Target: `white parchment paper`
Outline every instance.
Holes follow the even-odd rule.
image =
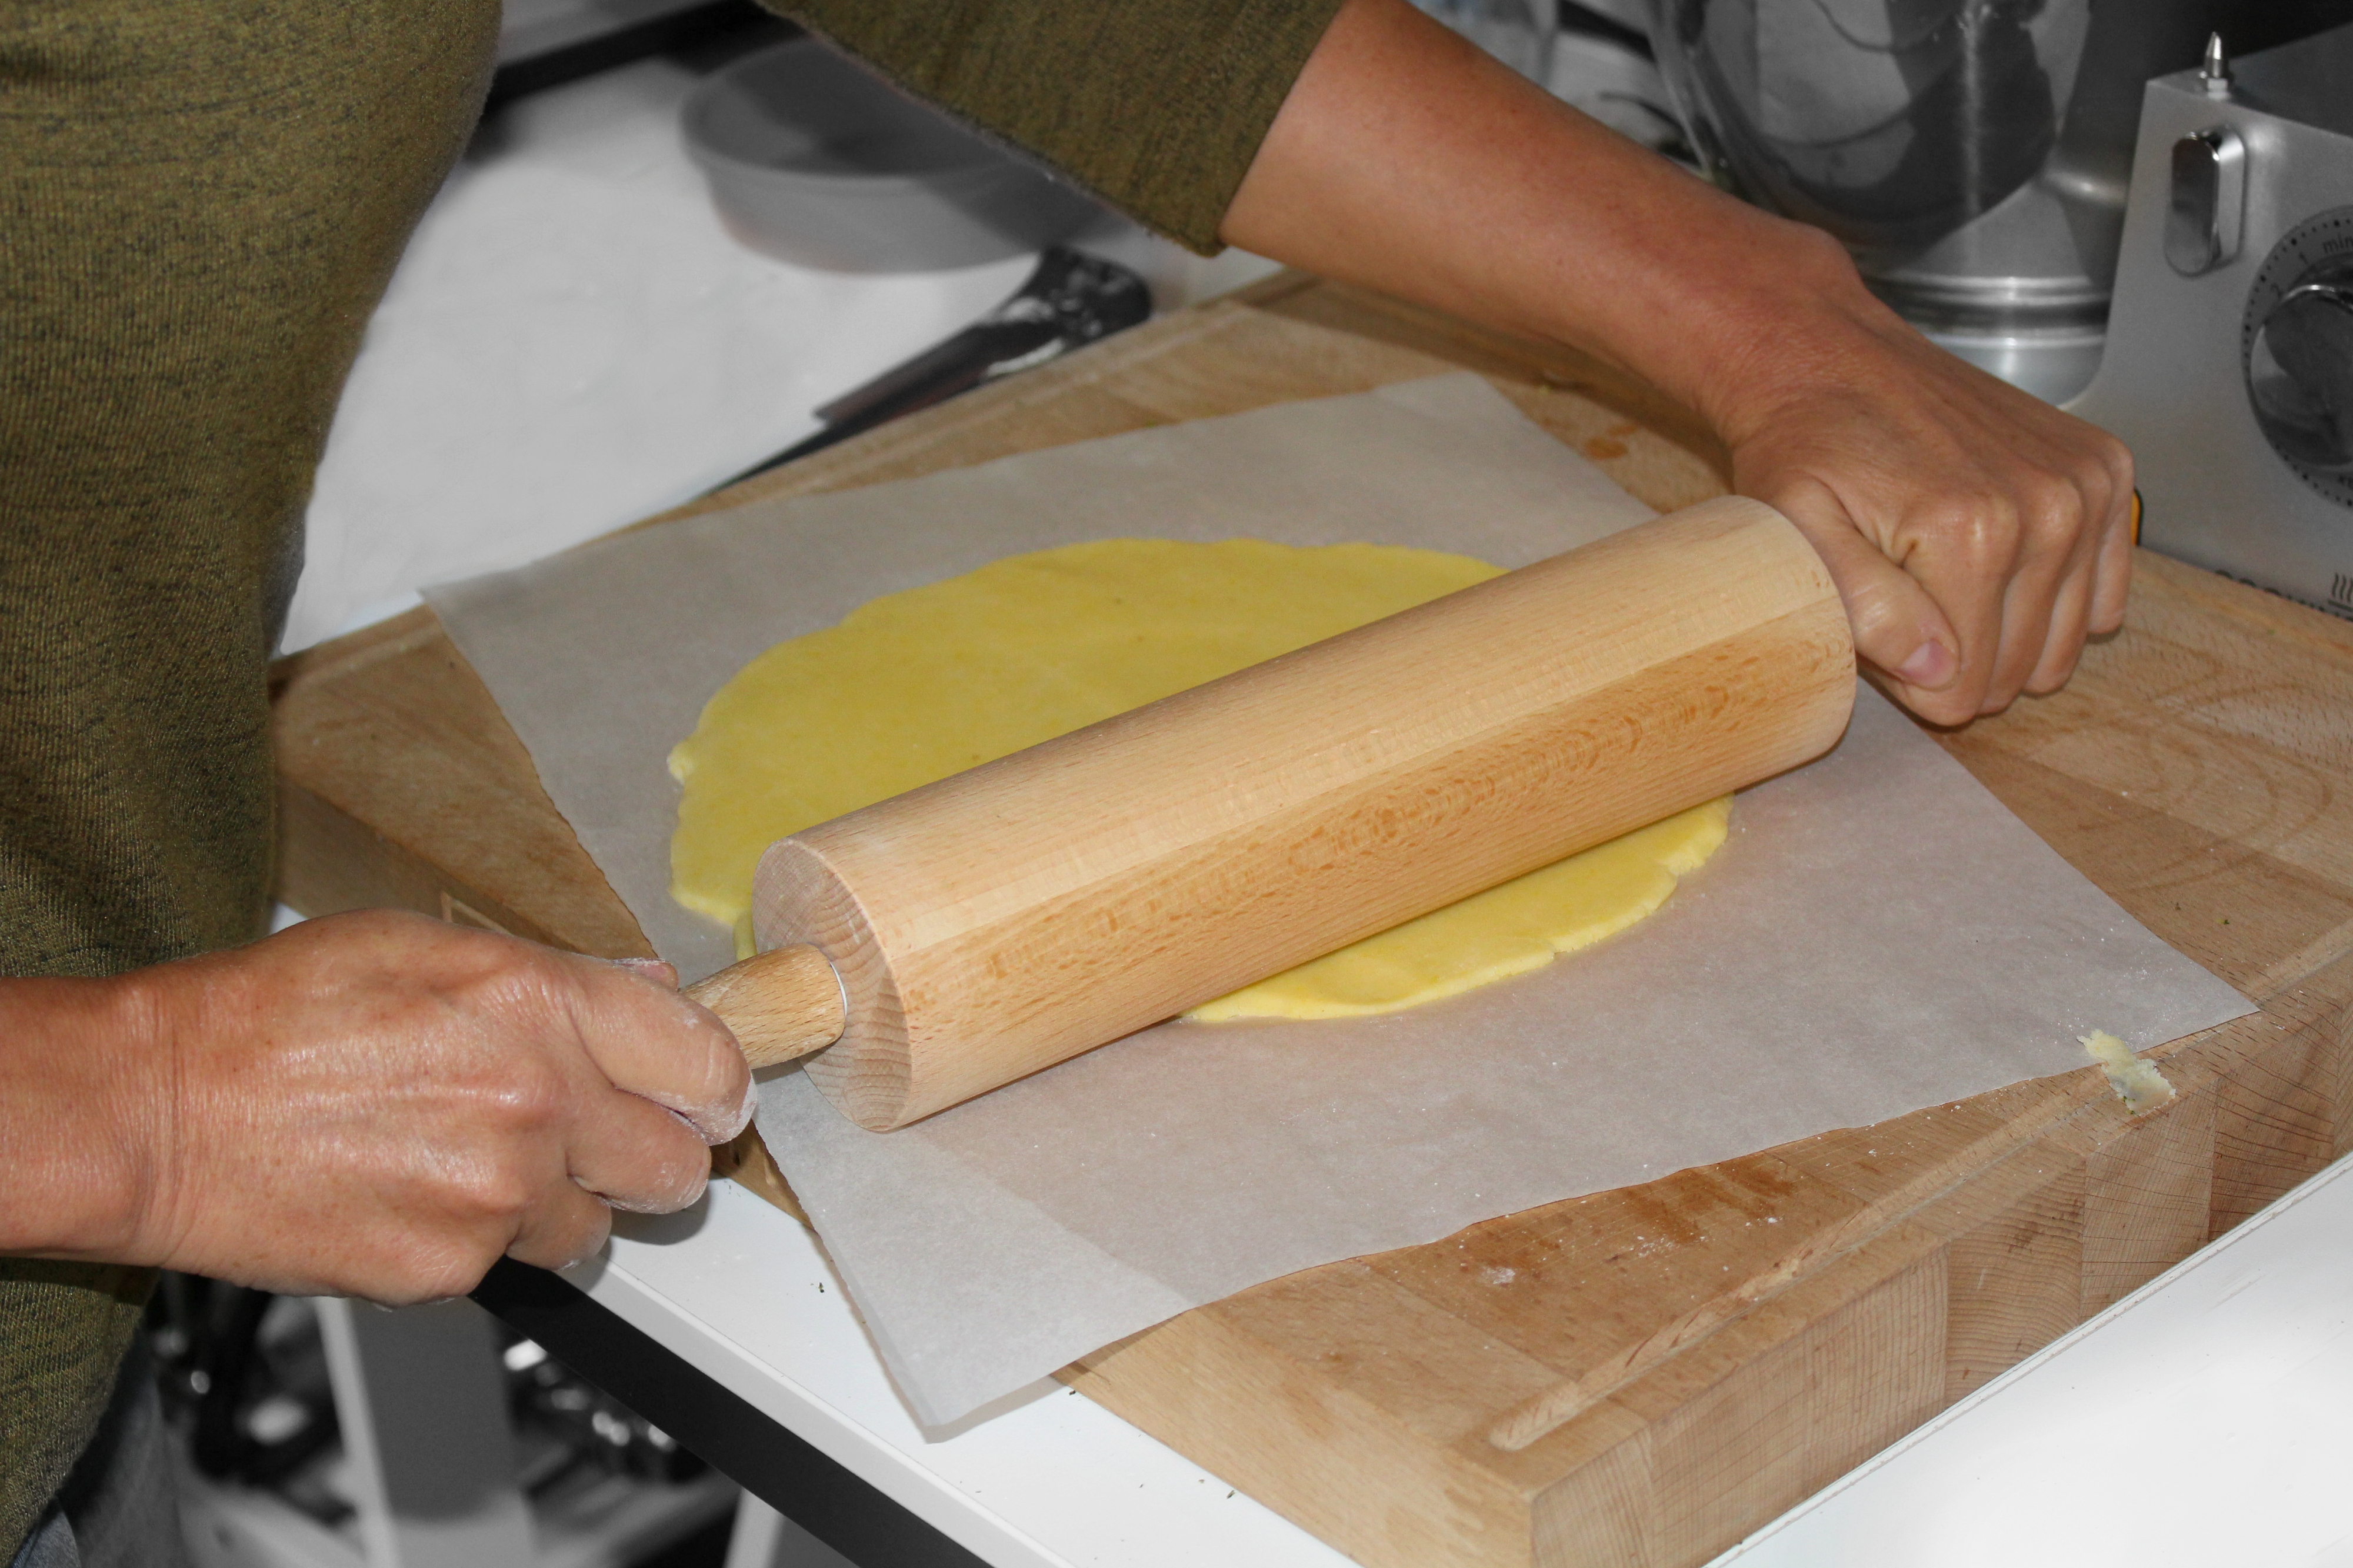
[[[1334,1259],[1435,1239],[1484,1217],[1621,1184],[2085,1065],[2075,1036],[2103,1027],[2144,1049],[2253,1010],[2237,994],[2163,944],[2066,864],[1902,715],[1864,688],[1849,736],[1829,758],[1742,795],[1728,844],[1648,923],[1535,974],[1402,1016],[1337,1022],[1159,1026],[896,1133],[863,1132],[789,1068],[764,1085],[759,1121],[920,1420],[944,1425],[1110,1341],[1262,1280]],[[1096,441],[849,493],[748,507],[629,536],[429,596],[528,746],[550,793],[662,952],[692,976],[726,962],[727,938],[667,900],[667,847],[677,796],[663,763],[712,690],[772,642],[831,623],[870,597],[1047,545],[1111,536],[1421,543],[1517,565],[1645,518],[1648,510],[1467,374]]]
[[[669,840],[680,791],[666,771],[669,749],[691,733],[705,701],[746,662],[776,642],[831,625],[874,595],[955,576],[1005,556],[1099,538],[1266,538],[1302,546],[1357,541],[1449,549],[1509,567],[1525,564],[1653,515],[1586,460],[1536,427],[1481,378],[1465,373],[1016,456],[964,469],[837,494],[757,504],[609,539],[521,569],[427,590],[425,595],[524,742],[551,795],[659,952],[691,981],[733,961],[731,935],[669,899]]]

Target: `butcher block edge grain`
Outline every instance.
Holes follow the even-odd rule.
[[[1065,1380],[1366,1564],[1679,1565],[1702,1562],[2075,1323],[2112,1302],[2353,1146],[2348,1005],[2353,983],[2353,627],[2144,552],[2126,631],[2093,649],[2067,689],[1939,739],[2016,813],[2151,929],[2249,994],[2263,1011],[2168,1049],[2175,1101],[2133,1120],[2090,1069],[1475,1226],[1441,1242],[1314,1269],[1242,1292],[1082,1359]],[[1088,437],[1470,367],[1662,511],[1722,493],[1723,455],[1685,415],[1604,367],[1295,276],[1153,324],[753,480],[741,495],[818,493]],[[527,755],[427,611],[280,661],[276,679],[284,898],[304,912],[390,904],[615,957],[646,952],[642,936],[540,789]],[[791,1198],[754,1140],[721,1163],[786,1207]]]

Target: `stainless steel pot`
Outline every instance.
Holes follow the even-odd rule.
[[[2037,394],[2060,402],[2084,387],[2098,363],[2144,81],[2196,63],[2210,30],[2228,27],[2230,0],[1653,0],[1653,44],[1693,143],[1714,176],[1760,205],[1824,227],[1848,244],[1871,287],[1941,343]]]

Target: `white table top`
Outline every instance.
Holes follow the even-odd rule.
[[[679,502],[814,428],[812,406],[976,317],[1018,285],[1028,258],[954,273],[881,279],[809,273],[746,251],[721,229],[677,141],[674,110],[691,80],[676,68],[649,63],[524,101],[482,141],[421,226],[379,315],[342,407],[310,517],[311,557],[288,643],[297,647],[409,604],[420,584],[517,564]],[[2353,1563],[2353,1184],[2342,1167],[2001,1379],[1722,1559],[1744,1568],[1982,1563]],[[915,1427],[807,1231],[742,1190],[723,1183],[695,1212],[661,1222],[624,1217],[607,1258],[574,1274],[594,1298],[982,1556],[1007,1568],[1092,1564],[1326,1568],[1345,1559],[1085,1398],[1045,1384],[941,1435]],[[1127,249],[1177,299],[1214,286],[1216,273],[1136,237]]]
[[[618,1216],[608,1255],[566,1275],[596,1300],[998,1568],[1342,1568],[1349,1560],[1090,1400],[1045,1381],[943,1431],[923,1432],[901,1401],[815,1238],[798,1223],[732,1183],[715,1183],[706,1203],[679,1217]]]
[[[375,317],[340,405],[308,514],[308,563],[293,605],[287,646],[301,647],[414,605],[417,586],[522,564],[687,500],[817,429],[814,408],[965,325],[1014,292],[1036,263],[1030,255],[953,271],[882,276],[829,273],[787,264],[745,247],[725,231],[684,148],[677,110],[697,79],[680,67],[649,60],[516,102],[490,121],[423,219]],[[1085,244],[1143,272],[1164,309],[1249,281],[1272,265],[1240,251],[1203,259],[1126,225],[1107,225]]]

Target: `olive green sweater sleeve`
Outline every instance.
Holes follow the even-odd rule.
[[[0,975],[100,975],[253,939],[266,918],[271,820],[265,666],[298,552],[303,505],[343,379],[402,244],[476,119],[499,18],[493,0],[0,0]],[[152,1280],[146,1270],[0,1257],[0,1564],[9,1561],[91,1435]]]
[[[0,0],[0,974],[102,974],[250,938],[265,912],[271,802],[264,677],[311,480],[342,379],[402,243],[471,125],[496,26],[497,0]],[[1207,251],[1264,133],[1340,0],[772,0],[904,85],[1173,237]],[[144,1271],[0,1258],[0,1563],[12,1556],[90,1435],[149,1283]]]
[[[1292,85],[1340,5],[1340,0],[765,0],[914,92],[982,130],[1029,151],[1103,200],[1204,254],[1219,249],[1219,224]]]

